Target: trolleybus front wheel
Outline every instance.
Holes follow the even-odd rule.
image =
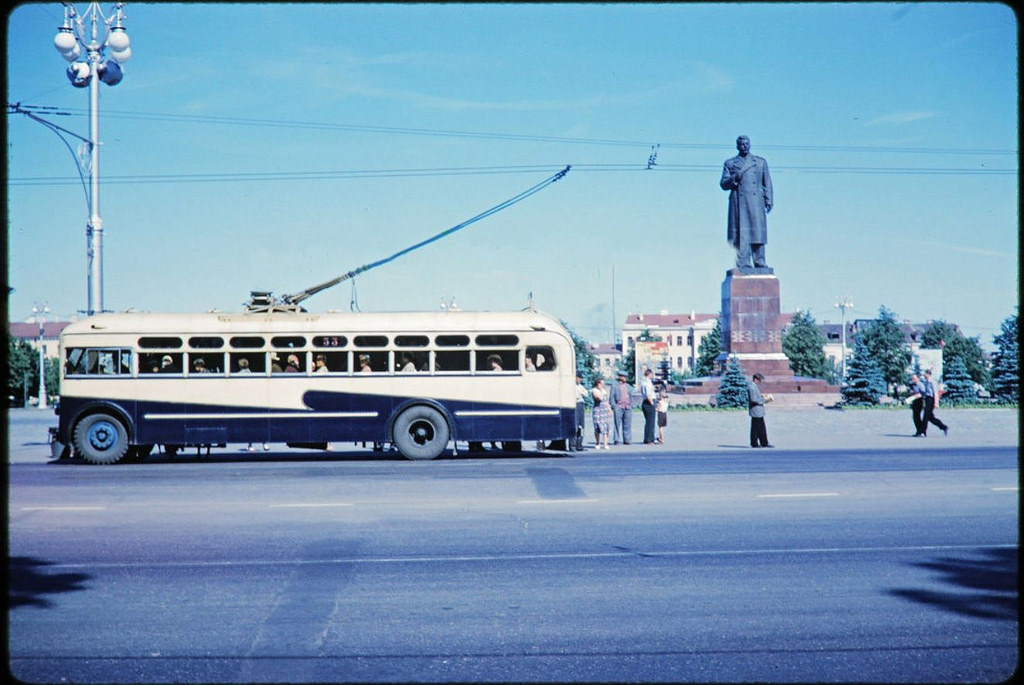
[[[74,430],[73,439],[75,450],[85,461],[94,464],[112,464],[122,460],[129,448],[127,430],[120,420],[107,414],[100,413],[87,416],[79,421]]]
[[[428,460],[436,458],[444,451],[450,438],[450,431],[445,417],[434,408],[420,405],[411,407],[405,410],[396,418],[392,429],[394,445],[405,458],[412,460]]]

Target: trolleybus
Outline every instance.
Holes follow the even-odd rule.
[[[305,311],[181,314],[143,313],[103,313],[66,326],[61,336],[62,375],[58,425],[53,432],[54,451],[100,465],[147,457],[156,444],[172,451],[188,446],[281,442],[307,447],[350,441],[395,447],[406,459],[434,459],[458,441],[481,442],[565,441],[570,446],[575,435],[575,351],[572,338],[557,319],[532,309],[517,312],[310,313]]]

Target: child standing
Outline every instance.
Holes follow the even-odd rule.
[[[656,408],[658,432],[657,444],[664,444],[664,432],[667,425],[668,395],[666,388],[663,385],[658,392]]]

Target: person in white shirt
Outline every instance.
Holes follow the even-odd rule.
[[[655,434],[656,418],[656,403],[657,399],[653,381],[653,371],[650,369],[645,369],[644,376],[641,386],[641,396],[642,400],[641,405],[645,420],[644,431],[644,444],[652,444],[656,442]]]

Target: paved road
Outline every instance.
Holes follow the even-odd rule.
[[[968,426],[996,424],[1012,414],[977,416],[948,412],[947,422],[961,430],[923,440],[904,439],[886,424],[892,412],[823,412],[877,427],[869,445],[750,451],[721,440],[710,449],[681,452],[672,446],[700,434],[695,425],[672,435],[665,448],[634,446],[567,457],[538,455],[416,463],[360,452],[325,455],[293,451],[255,456],[228,450],[201,461],[190,458],[108,467],[21,460],[9,467],[9,534],[11,559],[10,667],[22,679],[46,682],[576,681],[995,682],[1008,678],[1017,662],[1018,477],[1016,436],[998,445],[1000,430],[985,431],[967,445]],[[788,439],[783,412],[775,413],[776,444]],[[818,415],[791,424],[814,424]]]

